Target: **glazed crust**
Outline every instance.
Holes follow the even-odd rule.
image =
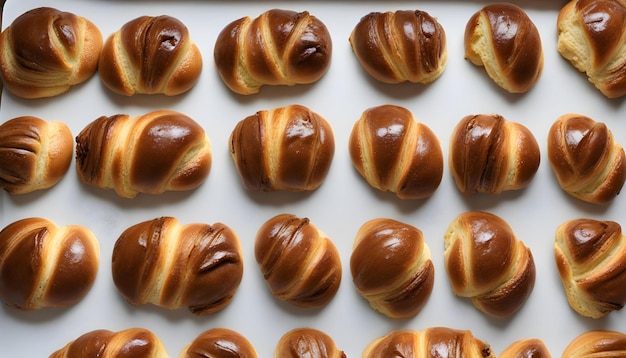
[[[346,358],[345,353],[339,349],[333,339],[328,335],[320,330],[309,328],[296,328],[284,334],[280,339],[276,346],[274,353],[274,358],[297,357],[332,358]]]
[[[523,339],[516,341],[511,344],[503,351],[497,357],[504,358],[550,358],[552,357],[549,351],[543,341],[537,338],[529,338],[527,339]]]
[[[246,337],[235,331],[224,328],[214,328],[203,332],[199,335],[188,345],[183,349],[178,358],[201,358],[220,357],[243,358],[258,358],[258,355],[254,347]]]
[[[167,358],[169,357],[163,344],[159,338],[152,332],[146,329],[140,328],[131,328],[116,332],[103,329],[94,330],[84,334],[72,341],[62,348],[52,353],[48,358],[64,358],[87,357],[110,358],[142,358],[146,357],[157,358]]]
[[[593,330],[584,333],[578,336],[570,342],[564,351],[562,357],[575,358],[600,357],[621,357],[626,355],[626,334],[617,331],[601,330]]]

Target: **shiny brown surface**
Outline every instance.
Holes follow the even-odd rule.
[[[296,328],[284,334],[277,343],[274,354],[274,358],[346,358],[345,353],[339,349],[331,337],[325,333],[316,329],[308,328]]]
[[[155,334],[148,330],[141,328],[131,328],[117,332],[114,332],[102,329],[90,331],[84,334],[72,341],[62,348],[52,353],[49,358],[74,358],[79,357],[118,358],[168,358],[167,353],[161,341]]]
[[[257,358],[258,355],[255,349],[248,339],[238,332],[224,328],[214,328],[203,332],[199,335],[187,346],[183,350],[178,358],[211,358],[215,357],[224,358]]]
[[[531,338],[527,339],[523,339],[516,341],[512,343],[503,351],[497,357],[504,358],[551,358],[552,356],[547,348],[545,344],[542,340],[535,338]]]
[[[580,335],[572,340],[564,350],[562,357],[575,358],[600,357],[619,357],[626,356],[626,334],[621,332],[605,330],[591,330]]]

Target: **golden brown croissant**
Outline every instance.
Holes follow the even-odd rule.
[[[174,217],[163,217],[136,224],[125,230],[116,241],[112,257],[112,274],[114,283],[121,295],[132,305],[152,304],[168,309],[177,309],[188,307],[193,314],[200,315],[213,313],[222,309],[231,301],[241,281],[243,273],[243,260],[239,238],[235,232],[226,225],[218,223],[212,225],[198,223],[182,225]]]
[[[391,105],[383,105],[367,109],[354,125],[349,140],[349,150],[353,165],[371,186],[383,191],[389,190],[395,193],[400,199],[423,199],[431,196],[439,186],[443,173],[443,152],[438,138],[428,126],[415,120],[411,112],[405,108]]]
[[[536,272],[532,252],[515,235],[512,229],[502,218],[488,212],[465,212],[455,218],[448,228],[444,236],[444,261],[453,292],[456,296],[469,297],[476,308],[490,316],[499,317],[508,317],[520,309],[527,300],[534,287]]]
[[[257,232],[254,250],[257,263],[270,290],[275,297],[300,307],[315,308],[324,306],[332,300],[338,289],[341,281],[342,271],[339,252],[332,241],[306,218],[299,218],[290,214],[280,214],[266,221]]]
[[[514,342],[507,347],[497,357],[504,358],[552,358],[551,354],[542,340],[535,338],[529,338],[527,339],[522,339]]]
[[[603,330],[593,330],[581,334],[571,341],[565,349],[563,353],[562,357],[573,358],[606,357],[622,357],[626,356],[626,334],[617,331]]]
[[[22,194],[49,188],[58,183],[68,171],[74,152],[73,148],[74,143],[72,134],[68,126],[60,121],[47,121],[33,116],[22,116],[7,121],[0,126],[0,187],[12,194]]]
[[[318,81],[327,71],[330,65],[332,52],[332,39],[325,24],[307,12],[300,12],[278,9],[272,9],[263,13],[256,18],[244,17],[234,21],[226,26],[217,37],[214,50],[214,60],[221,79],[233,92],[245,95],[258,93],[262,85],[284,85],[309,84]]]
[[[376,339],[369,343],[364,350],[362,354],[362,358],[405,357],[454,357],[477,358],[496,358],[490,346],[490,345],[474,337],[471,331],[467,330],[460,330],[444,327],[431,327],[420,331],[406,330],[395,330],[384,336]]]
[[[72,305],[79,301],[89,292],[96,278],[99,264],[100,251],[99,244],[92,232],[83,226],[71,225],[60,227],[48,219],[34,217],[19,220],[7,225],[0,233],[0,299],[6,304],[22,310],[34,310],[46,307],[63,307]]]
[[[617,98],[626,94],[626,58],[624,54],[626,50],[626,3],[622,0],[571,0],[560,10],[557,20],[558,52],[578,70],[585,73],[590,81],[608,98]]]
[[[585,317],[599,318],[605,316],[612,311],[621,309],[626,301],[626,239],[619,224],[612,221],[602,221],[582,218],[565,222],[558,227],[555,235],[554,250],[557,267],[570,306],[577,312]]]
[[[460,192],[466,194],[473,194],[479,192],[494,194],[498,194],[504,191],[521,189],[527,187],[535,176],[540,164],[540,151],[539,146],[535,138],[528,128],[519,123],[509,121],[497,114],[488,115],[484,114],[466,116],[455,127],[451,136],[449,152],[449,165],[451,173]]]
[[[102,47],[102,36],[100,30],[89,20],[81,16],[48,7],[41,7],[29,11],[16,18],[0,35],[0,73],[4,87],[14,95],[25,98],[39,98],[56,96],[67,91],[73,86],[86,81],[96,72]]]
[[[400,10],[393,12],[372,12],[362,18],[353,30],[349,38],[354,54],[365,71],[374,78],[381,82],[393,84],[407,81],[417,83],[429,83],[439,78],[445,69],[448,57],[445,31],[436,19],[423,11]]]
[[[599,204],[606,204],[612,201],[620,192],[626,179],[626,158],[623,147],[614,140],[613,134],[604,123],[597,122],[586,116],[572,113],[560,116],[550,128],[547,143],[548,157],[552,168],[561,188],[571,196],[590,203]]]
[[[237,332],[226,328],[214,328],[203,332],[199,335],[188,345],[180,353],[179,358],[209,358],[213,357],[252,358],[258,358],[258,354],[252,344],[244,336]]]
[[[484,66],[489,77],[499,86],[511,93],[524,93],[530,90],[541,76],[544,61],[542,44],[538,29],[523,9],[516,5],[508,3],[498,3],[487,5],[473,15],[466,25],[464,41],[465,49],[465,58],[470,60],[474,65]]]
[[[161,340],[152,332],[146,329],[140,328],[131,328],[116,332],[102,329],[90,331],[70,342],[67,345],[51,354],[48,358],[148,358],[167,358],[169,357]]]
[[[179,20],[171,16],[142,16],[128,22],[110,36],[104,44],[99,63],[99,75],[105,86],[117,94],[128,96],[136,94],[164,94],[170,96],[181,94],[191,89],[196,83],[201,73],[203,64],[200,50],[192,40],[187,27]]]
[[[212,155],[210,142],[203,128],[191,118],[181,113],[168,110],[158,110],[134,118],[124,114],[100,117],[85,127],[76,138],[76,165],[78,176],[82,182],[104,188],[113,188],[118,195],[128,198],[133,198],[139,193],[160,194],[166,191],[179,191],[195,189],[204,182],[209,173],[212,161]]]
[[[322,184],[330,168],[334,154],[335,144],[332,129],[327,121],[320,115],[301,105],[290,105],[290,106],[260,111],[238,122],[229,139],[231,156],[245,188],[255,191],[275,191],[279,190],[296,191],[312,191]]]
[[[276,346],[274,353],[274,358],[346,358],[346,354],[336,346],[336,344],[330,336],[319,330],[311,328],[296,328],[284,334],[280,339]]]
[[[350,261],[350,266],[354,284],[357,290],[370,304],[374,309],[392,318],[406,318],[414,316],[423,308],[431,294],[434,283],[434,266],[431,260],[430,251],[420,230],[410,225],[392,219],[380,218],[370,220],[361,226],[356,236]]]

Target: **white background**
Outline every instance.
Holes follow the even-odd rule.
[[[625,312],[615,312],[598,321],[581,317],[569,308],[554,264],[553,245],[555,228],[566,220],[581,217],[614,220],[625,224],[626,197],[620,196],[610,205],[599,207],[569,198],[558,186],[547,160],[546,139],[549,126],[562,114],[576,111],[608,124],[619,143],[626,143],[626,107],[623,99],[608,100],[556,52],[556,16],[564,1],[518,1],[540,30],[545,53],[544,75],[529,93],[514,96],[494,85],[483,70],[464,60],[463,33],[468,17],[488,2],[466,1],[375,2],[371,1],[322,2],[206,1],[176,2],[157,1],[56,1],[54,7],[90,18],[106,37],[136,16],[169,14],[184,22],[203,53],[204,67],[199,83],[190,93],[173,98],[158,96],[119,97],[104,89],[97,76],[63,95],[51,99],[25,100],[3,93],[0,114],[2,121],[25,114],[68,123],[74,135],[98,116],[120,113],[138,115],[160,108],[179,110],[197,120],[206,129],[213,146],[213,168],[206,182],[197,191],[122,199],[112,191],[81,185],[72,167],[61,183],[50,190],[19,196],[0,193],[0,223],[3,227],[16,220],[33,216],[47,217],[60,225],[84,224],[96,234],[101,246],[101,263],[96,283],[84,300],[69,308],[22,312],[6,307],[0,309],[0,357],[45,357],[81,334],[96,329],[120,330],[131,327],[145,327],[158,335],[173,358],[203,330],[221,326],[239,331],[252,342],[261,357],[270,357],[279,338],[291,328],[307,326],[325,331],[349,357],[358,357],[369,342],[395,329],[421,330],[435,325],[471,330],[477,337],[490,343],[497,354],[516,339],[540,337],[556,357],[574,337],[590,329],[626,330]],[[543,158],[537,174],[528,189],[497,195],[461,196],[446,166],[442,183],[430,200],[400,201],[392,194],[372,190],[353,168],[346,148],[352,126],[366,108],[389,103],[405,106],[440,137],[446,159],[451,130],[463,116],[476,113],[499,113],[509,120],[524,123],[537,137]],[[196,318],[186,310],[170,311],[152,306],[130,307],[117,292],[109,275],[112,246],[121,232],[133,224],[165,215],[175,216],[182,222],[226,223],[237,232],[242,243],[245,267],[243,280],[231,304],[216,314]],[[219,31],[232,20],[248,15],[254,17],[271,8],[308,10],[327,24],[334,43],[332,66],[324,78],[312,86],[263,88],[258,96],[233,95],[221,82],[213,65],[213,47]],[[296,103],[308,106],[331,122],[337,148],[332,166],[324,185],[312,193],[248,193],[242,186],[228,152],[228,136],[238,121],[257,111]],[[482,209],[503,217],[534,254],[537,273],[535,289],[524,307],[513,317],[498,320],[481,314],[466,300],[452,295],[443,262],[443,235],[450,222],[462,212]],[[432,252],[436,275],[433,293],[421,313],[408,320],[392,320],[372,310],[354,289],[348,265],[356,231],[367,220],[377,217],[389,217],[420,227]],[[254,260],[253,247],[256,231],[268,219],[281,212],[305,216],[329,236],[340,250],[344,276],[338,293],[327,307],[316,310],[299,309],[272,298]],[[347,41],[353,26],[369,11],[391,11],[402,9],[423,9],[438,19],[447,33],[449,58],[445,73],[430,86],[411,84],[385,85],[374,82],[362,71]],[[29,9],[51,3],[40,0],[9,1],[5,8],[4,26]]]

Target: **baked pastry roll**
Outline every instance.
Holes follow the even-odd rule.
[[[338,348],[333,339],[325,333],[319,330],[311,328],[296,328],[284,334],[277,343],[274,353],[274,358],[304,358],[308,357],[323,358],[346,358],[346,354]]]
[[[199,335],[188,345],[183,349],[178,358],[199,358],[222,357],[245,358],[258,358],[258,355],[254,347],[246,337],[235,331],[224,328],[214,328],[203,332]]]
[[[167,358],[169,357],[161,340],[152,332],[143,328],[131,328],[115,332],[103,329],[93,330],[82,335],[70,342],[62,348],[52,353],[48,358],[110,358],[133,357]]]
[[[363,17],[354,28],[349,38],[354,54],[365,71],[379,82],[394,84],[407,81],[417,83],[429,83],[439,78],[445,69],[448,56],[445,31],[436,18],[424,11],[399,10],[394,12],[372,12]]]
[[[593,330],[581,334],[572,340],[564,350],[562,357],[575,358],[602,357],[619,357],[626,356],[626,334],[617,331],[603,330]]]
[[[497,357],[504,358],[550,358],[552,357],[549,351],[543,341],[537,338],[530,338],[526,339],[522,339],[514,342],[507,347]]]

